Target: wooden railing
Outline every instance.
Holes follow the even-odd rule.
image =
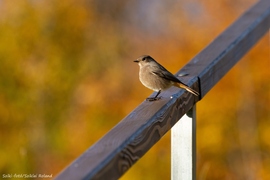
[[[195,103],[203,98],[207,93],[240,59],[269,29],[270,25],[270,0],[261,0],[248,10],[237,20],[179,71],[177,75],[184,73],[189,75],[185,77],[185,82],[194,89],[200,92],[200,97],[196,97],[190,93],[184,91],[177,88],[171,88],[161,94],[161,100],[152,102],[145,101],[120,122],[103,137],[79,157],[56,177],[57,180],[63,180],[72,179],[76,180],[83,179],[118,179],[139,159],[167,132],[172,128],[172,175],[172,179],[195,179],[196,148],[195,145]],[[191,117],[193,117],[193,121],[182,119],[178,120],[186,114],[191,109]],[[172,127],[177,123],[173,129]],[[183,163],[185,164],[182,168]]]

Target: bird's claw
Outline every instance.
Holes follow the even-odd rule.
[[[162,98],[160,97],[149,97],[151,98],[146,98],[146,100],[151,102],[152,101],[156,101]]]

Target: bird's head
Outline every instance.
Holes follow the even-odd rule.
[[[141,56],[135,60],[133,61],[139,64],[139,66],[143,66],[148,64],[152,62],[156,62],[155,61],[151,56],[147,55],[142,55],[144,56]]]

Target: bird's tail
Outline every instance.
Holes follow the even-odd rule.
[[[182,83],[174,83],[173,85],[179,88],[182,88],[193,94],[197,96],[199,96],[199,93],[196,91],[192,89],[186,85]]]

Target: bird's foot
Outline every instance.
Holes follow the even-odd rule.
[[[160,97],[149,97],[151,98],[146,98],[146,101],[151,101],[149,102],[153,101],[156,101],[162,98]]]

